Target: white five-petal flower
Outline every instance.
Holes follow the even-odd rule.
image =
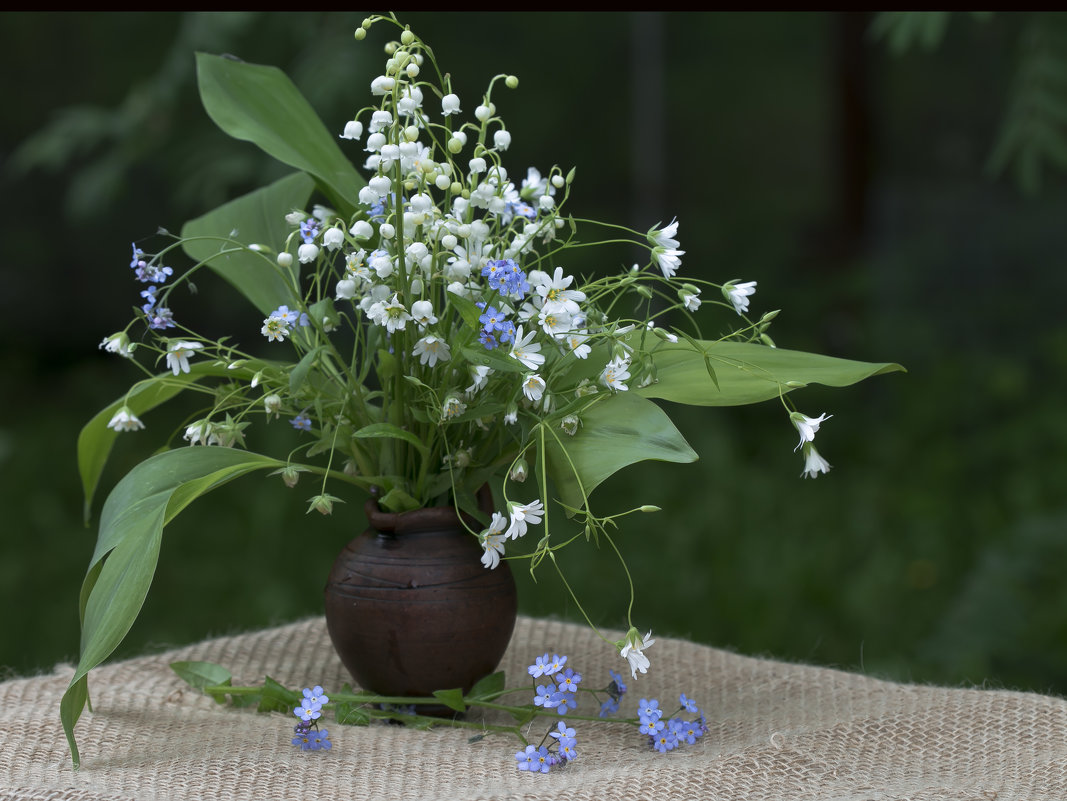
[[[510,504],[510,524],[505,534],[505,538],[516,539],[526,534],[528,524],[539,524],[544,513],[543,504],[539,498],[527,504],[520,504],[514,503]]]
[[[623,382],[631,377],[628,369],[629,363],[628,359],[616,357],[609,361],[603,370],[599,379],[600,383],[612,390],[621,391],[627,391],[629,387]]]
[[[522,363],[527,369],[536,370],[545,363],[545,358],[540,352],[541,344],[532,341],[536,334],[536,328],[524,334],[522,326],[519,326],[515,335],[515,339],[509,355]]]
[[[805,463],[805,467],[801,477],[808,478],[815,478],[822,473],[826,473],[831,469],[831,465],[818,453],[814,446],[809,443],[804,447]]]
[[[738,314],[741,314],[748,311],[749,307],[749,302],[748,298],[756,292],[757,281],[749,281],[751,282],[738,283],[730,282],[723,286],[722,291],[727,300],[731,302]]]
[[[179,341],[171,344],[170,350],[166,355],[166,363],[176,377],[180,372],[189,373],[190,369],[188,359],[195,354],[196,350],[203,347],[202,343],[194,342]]]
[[[112,417],[107,427],[117,431],[133,431],[143,429],[144,425],[140,420],[127,406],[123,406]]]
[[[812,442],[822,422],[833,416],[831,415],[823,414],[816,418],[811,418],[799,412],[795,412],[790,415],[790,418],[800,435],[800,440],[794,451],[798,450],[802,446],[807,442]]]
[[[449,361],[451,355],[449,346],[445,340],[433,335],[427,335],[417,341],[412,351],[413,355],[420,358],[420,363],[433,368],[438,361],[445,362]]]
[[[494,512],[490,525],[482,534],[480,538],[483,549],[481,560],[483,566],[489,569],[495,569],[499,564],[500,558],[504,553],[504,543],[507,538],[505,531],[509,520],[498,512]]]
[[[642,638],[636,631],[632,630],[619,654],[628,661],[632,673],[632,677],[636,678],[638,672],[645,673],[650,665],[649,659],[642,652],[655,642],[650,631]]]

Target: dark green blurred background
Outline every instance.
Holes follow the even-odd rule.
[[[571,213],[623,222],[642,230],[679,216],[684,275],[760,281],[752,310],[784,309],[771,332],[779,345],[906,365],[909,370],[844,391],[806,390],[795,397],[802,412],[835,415],[819,432],[819,449],[836,468],[816,481],[803,481],[794,428],[775,403],[738,410],[677,410],[679,426],[702,457],[695,465],[646,464],[627,470],[603,488],[601,510],[649,502],[665,509],[658,515],[627,518],[619,536],[637,585],[636,625],[748,653],[832,665],[904,680],[968,683],[1067,693],[1067,490],[1065,191],[1067,43],[1064,15],[935,16],[875,39],[865,14],[417,14],[404,15],[452,74],[466,111],[495,72],[517,73],[521,86],[493,98],[515,136],[505,164],[517,175],[528,165],[578,167]],[[77,591],[96,536],[83,525],[73,446],[81,425],[136,378],[131,366],[96,349],[102,337],[125,326],[134,300],[128,274],[129,246],[285,172],[254,148],[217,132],[198,104],[193,51],[224,52],[286,69],[331,129],[340,132],[381,70],[385,25],[358,44],[351,37],[363,14],[3,14],[0,34],[7,91],[0,141],[3,215],[0,465],[4,523],[0,523],[0,665],[6,674],[38,672],[77,655]],[[304,516],[306,486],[289,493],[276,479],[242,478],[191,507],[166,532],[159,571],[141,617],[118,653],[125,655],[320,613],[322,584],[334,555],[364,524],[356,494],[330,518]],[[562,561],[597,623],[620,626],[625,597],[621,573],[608,556],[574,548]],[[105,482],[109,486],[181,423],[182,408],[153,411],[146,432],[121,437]],[[205,283],[182,317],[210,333],[253,318],[225,288]],[[520,575],[523,612],[578,617],[547,570],[537,585]],[[614,270],[633,257],[620,251],[611,263],[568,262],[571,271]]]

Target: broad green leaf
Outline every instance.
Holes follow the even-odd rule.
[[[589,496],[597,486],[620,469],[636,462],[649,459],[673,462],[691,462],[697,459],[697,454],[688,444],[665,413],[654,403],[631,392],[620,392],[610,396],[601,395],[599,400],[580,413],[581,425],[574,437],[552,428],[545,436],[547,467],[550,476],[564,504],[579,509],[585,506],[583,495]]]
[[[755,403],[771,399],[804,385],[816,383],[834,387],[844,387],[876,375],[904,370],[900,365],[892,363],[869,363],[748,343],[699,341],[704,350],[698,351],[681,343],[658,348],[652,353],[657,369],[657,382],[634,391],[641,396],[700,406],[731,406]],[[705,358],[713,365],[717,382],[710,378]]]
[[[154,575],[163,529],[167,522],[198,495],[253,470],[281,467],[285,464],[274,459],[245,451],[210,446],[185,448],[163,452],[144,461],[128,473],[115,487],[104,504],[96,547],[81,591],[79,613],[82,625],[81,653],[76,671],[61,703],[61,717],[75,763],[78,758],[72,732],[87,699],[86,675],[111,654],[128,632],[140,611]]]
[[[463,712],[467,709],[463,699],[462,689],[457,688],[446,690],[437,690],[433,692],[433,696],[440,700],[443,704],[452,709],[459,712]]]
[[[522,373],[529,371],[516,359],[511,357],[501,350],[488,350],[480,344],[461,348],[462,355],[469,363],[490,367],[494,370],[500,372]]]
[[[118,409],[125,404],[139,416],[169,400],[206,376],[224,377],[239,380],[248,380],[267,363],[253,360],[235,370],[207,361],[193,362],[189,373],[180,373],[178,377],[166,372],[135,384],[127,395],[104,408],[84,426],[79,436],[77,447],[79,469],[85,498],[84,515],[87,523],[100,477],[119,432],[108,428],[108,424]]]
[[[338,146],[338,137],[328,131],[314,110],[285,73],[274,67],[246,63],[204,53],[197,53],[197,67],[200,96],[206,112],[222,130],[234,138],[252,142],[274,158],[311,175],[342,216],[347,218],[359,207],[358,192],[366,183]]]
[[[204,661],[180,661],[171,663],[171,667],[180,678],[196,689],[203,689],[210,686],[227,685],[232,681],[232,675],[230,671],[218,664]]]
[[[298,396],[305,383],[305,380],[315,361],[325,346],[319,346],[309,351],[304,355],[293,369],[289,377],[289,389],[291,394]]]
[[[267,186],[253,191],[186,223],[181,230],[183,251],[196,262],[204,262],[233,286],[265,316],[282,305],[295,306],[300,264],[296,259],[288,269],[278,265],[275,257],[266,252],[251,251],[233,239],[239,238],[241,242],[261,244],[275,251],[282,250],[291,229],[284,216],[295,208],[304,208],[313,189],[313,181],[305,173],[294,173]]]
[[[504,692],[505,688],[505,675],[504,671],[498,671],[483,678],[476,683],[467,695],[468,698],[474,700],[491,700]]]
[[[398,487],[393,487],[378,500],[379,506],[384,510],[395,513],[401,513],[418,509],[423,505],[419,501],[403,490]]]
[[[428,448],[421,440],[412,433],[391,423],[381,422],[367,425],[354,432],[353,436],[360,439],[373,438],[393,438],[405,441],[417,448],[424,456],[428,454]]]

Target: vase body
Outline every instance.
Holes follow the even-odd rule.
[[[456,512],[450,507],[435,507],[398,514],[381,513],[373,499],[365,506],[370,527],[347,545],[337,557],[324,588],[327,629],[341,660],[361,688],[386,696],[429,696],[436,690],[462,688],[465,692],[496,669],[510,639],[517,613],[517,594],[514,580],[506,561],[491,571],[480,564],[482,550],[475,537],[462,526]],[[470,527],[478,531],[479,525],[468,517]]]

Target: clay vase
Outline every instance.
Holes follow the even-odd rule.
[[[495,670],[509,642],[518,609],[515,582],[506,561],[491,571],[480,564],[482,549],[451,507],[433,507],[397,514],[381,512],[373,498],[365,506],[370,527],[347,545],[336,559],[325,587],[325,612],[328,631],[342,662],[362,689],[389,696],[429,696],[436,690],[460,688],[466,693],[479,680]],[[493,510],[487,486],[479,496],[480,506]],[[481,529],[476,520],[466,518],[473,530]]]

